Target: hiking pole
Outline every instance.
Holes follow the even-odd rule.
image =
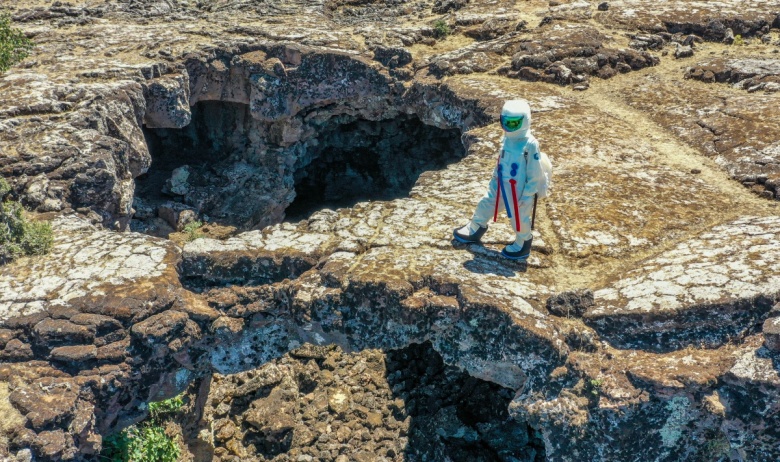
[[[536,211],[537,203],[538,196],[535,193],[534,198],[533,208],[532,217],[532,221],[531,230],[535,229],[534,228]]]

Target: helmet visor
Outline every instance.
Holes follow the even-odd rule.
[[[517,130],[521,128],[523,124],[524,116],[511,116],[501,115],[500,118],[501,125],[504,130],[508,132],[512,132]]]

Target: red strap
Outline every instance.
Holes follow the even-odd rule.
[[[494,212],[494,220],[492,221],[496,222],[498,213],[501,188],[501,182],[497,180],[496,200]]]

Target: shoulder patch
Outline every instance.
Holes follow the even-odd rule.
[[[533,157],[534,157],[535,160],[539,160],[540,159],[539,154],[538,152],[535,152]]]

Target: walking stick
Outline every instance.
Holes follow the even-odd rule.
[[[535,193],[533,207],[532,219],[532,223],[531,230],[535,229],[534,228],[535,219],[537,202],[538,197]]]

